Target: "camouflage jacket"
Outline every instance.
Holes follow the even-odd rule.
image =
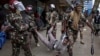
[[[24,23],[24,22],[21,16],[17,14],[9,14],[8,19],[11,25],[15,30],[19,31],[23,31],[27,30],[28,26],[28,24]]]

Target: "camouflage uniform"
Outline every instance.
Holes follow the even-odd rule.
[[[9,20],[11,25],[12,25],[13,29],[11,32],[11,36],[12,50],[12,56],[19,56],[20,52],[20,48],[22,48],[24,51],[25,56],[32,56],[32,53],[31,53],[29,45],[30,41],[31,40],[29,40],[31,36],[28,34],[31,34],[27,31],[28,27],[28,24],[24,23],[23,22],[22,18],[18,15],[17,14],[13,14],[13,16],[9,15],[10,16]]]
[[[33,30],[36,26],[37,27],[34,17],[33,13],[32,15],[28,15],[25,17],[29,19],[29,30],[28,28],[29,32],[31,32],[33,37],[34,37],[36,45],[37,45],[39,41],[38,40],[36,32]]]
[[[52,32],[56,39],[56,24],[58,19],[58,15],[56,11],[55,10],[52,14],[54,15],[52,16],[51,14],[52,19],[51,17],[51,24],[55,24],[53,31],[54,32]]]
[[[51,13],[50,14],[49,27],[47,29],[47,33],[48,31],[51,27],[52,24],[55,24],[52,32],[53,35],[56,39],[56,24],[58,19],[58,15],[56,11],[54,11]],[[50,38],[48,37],[49,42],[50,40]],[[48,13],[47,17],[49,15]]]

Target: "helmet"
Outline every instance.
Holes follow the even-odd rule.
[[[83,7],[82,3],[78,2],[73,6],[76,7]]]
[[[26,5],[26,12],[30,14],[31,13],[33,12],[33,6],[32,5],[28,5],[27,7]]]
[[[32,5],[28,5],[26,8],[27,11],[29,11],[33,9],[33,6]]]

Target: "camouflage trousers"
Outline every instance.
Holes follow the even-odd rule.
[[[24,55],[27,56],[32,56],[32,54],[30,48],[29,43],[26,42],[27,39],[22,39],[18,38],[20,39],[16,38],[11,40],[12,48],[12,56],[19,56],[20,52],[20,49],[23,49],[24,51]]]
[[[27,56],[32,56],[30,49],[28,45],[29,44],[23,44],[13,43],[12,41],[12,56],[19,56],[21,47],[24,51],[24,55]]]

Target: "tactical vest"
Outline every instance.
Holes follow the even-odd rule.
[[[100,16],[95,16],[94,21],[95,24],[100,24]]]
[[[13,26],[15,30],[20,31],[24,31],[28,29],[25,29],[29,26],[27,24],[23,22],[22,17],[19,15],[15,14],[12,16],[15,16],[11,18],[10,21],[11,25]]]
[[[80,14],[79,15],[74,12],[73,10],[72,12],[69,19],[69,27],[74,30],[78,30],[81,22],[84,21],[85,23],[85,19],[82,18],[82,16],[84,15]]]

